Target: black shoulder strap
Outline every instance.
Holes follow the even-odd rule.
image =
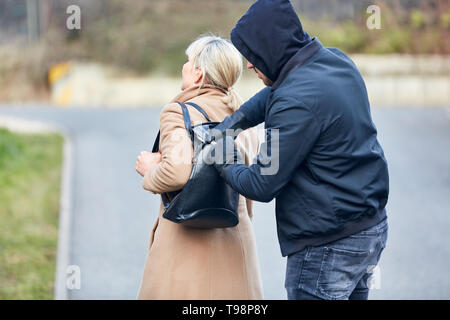
[[[191,137],[191,139],[193,138],[192,127],[191,125],[189,113],[187,108],[183,103],[177,102],[181,107],[183,112],[183,115],[185,126]],[[152,153],[157,152],[159,151],[160,135],[160,131],[158,131],[158,133],[152,148]]]
[[[193,139],[193,132],[189,113],[188,109],[184,103],[180,102],[176,101],[180,106],[182,110],[184,121],[185,126],[191,138],[192,141]],[[185,104],[187,104],[192,106],[202,114],[207,120],[207,121],[211,122],[211,121],[206,112],[200,107],[194,103],[189,102]],[[167,193],[162,193],[161,195],[164,207],[167,209],[170,204],[170,201],[168,196]],[[152,151],[153,152],[157,152],[159,149],[159,145],[160,133],[159,131]]]
[[[160,133],[160,132],[159,130],[158,133],[153,145],[152,149],[152,153],[158,152],[159,150]]]
[[[198,111],[205,117],[208,122],[212,122],[211,121],[208,115],[201,107],[196,104],[192,102],[187,102],[186,104],[191,106],[195,108]]]
[[[191,134],[192,134],[192,127],[189,112],[185,104],[177,101],[176,104],[177,102],[180,106],[182,110],[184,121],[185,127],[187,131]]]
[[[177,101],[176,103],[180,105],[182,109],[185,126],[191,137],[191,140],[193,137],[192,126],[191,124],[189,112],[185,104]],[[205,117],[208,122],[212,122],[207,114],[201,107],[196,104],[191,102],[189,102],[185,103],[192,106],[201,113]],[[152,152],[158,152],[159,148],[160,132],[158,132],[157,136],[154,143],[152,150]]]

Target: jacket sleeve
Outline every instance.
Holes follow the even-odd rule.
[[[186,130],[181,108],[178,104],[168,104],[163,109],[160,116],[160,150],[162,157],[162,161],[158,164],[152,166],[144,175],[142,184],[143,188],[157,194],[174,191],[182,189],[188,180],[192,169],[192,165],[193,149],[191,140]]]
[[[240,150],[243,156],[244,163],[248,166],[251,165],[259,152],[260,143],[259,140],[257,130],[255,127],[246,130],[241,134],[239,136],[235,141],[237,151]],[[244,197],[246,202],[246,207],[249,218],[252,219],[253,217],[253,201],[250,199]]]
[[[303,161],[312,148],[319,136],[320,132],[319,125],[314,113],[307,107],[295,102],[286,101],[289,98],[279,98],[270,104],[270,109],[266,121],[266,140],[261,147],[255,163],[249,167],[243,164],[226,163],[222,165],[215,165],[221,175],[234,189],[247,198],[262,202],[270,202],[290,180],[294,172]]]
[[[238,110],[244,114],[246,120],[245,125],[246,127],[240,129],[244,130],[253,127],[265,121],[266,108],[271,92],[271,87],[266,87],[261,90],[255,95],[242,105]]]
[[[225,134],[227,130],[239,130],[237,129],[245,130],[255,126],[265,121],[265,115],[266,107],[271,91],[271,87],[266,87],[260,91],[254,96],[246,102],[235,112],[230,116],[226,117],[222,122],[209,132],[209,137],[206,138],[206,142],[210,142],[214,140],[218,140]]]

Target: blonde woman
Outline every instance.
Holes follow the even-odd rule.
[[[254,235],[251,223],[252,211],[252,202],[239,195],[239,224],[233,228],[203,230],[186,228],[162,217],[163,209],[162,201],[159,211],[159,215],[151,233],[149,249],[138,299],[263,299]],[[143,188],[156,194],[181,190],[188,180],[192,169],[193,146],[185,128],[181,106],[175,102],[193,102],[204,109],[212,121],[220,122],[239,108],[241,101],[233,89],[242,72],[242,59],[240,54],[229,41],[213,36],[202,36],[190,45],[186,51],[188,59],[182,70],[182,91],[168,104],[164,107],[160,115],[160,154],[142,152],[138,159],[136,169],[143,177]],[[259,142],[254,128],[240,134],[236,140],[236,144],[244,156],[246,164],[249,165],[258,152]],[[202,114],[187,104],[193,125],[206,121]]]

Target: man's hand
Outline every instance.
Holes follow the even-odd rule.
[[[162,161],[162,157],[160,153],[159,152],[153,153],[142,151],[138,157],[137,156],[136,167],[136,171],[142,176],[144,176],[147,171],[148,171],[150,167],[161,162]]]
[[[245,129],[249,128],[244,126],[245,116],[243,113],[238,110],[231,115],[227,117],[220,123],[215,127],[211,129],[206,133],[205,142],[207,145],[213,141],[218,141],[226,135],[232,135],[236,137],[242,130],[242,126]]]
[[[220,139],[216,141],[211,143],[209,152],[207,154],[207,163],[212,164],[219,172],[222,175],[224,168],[229,165],[238,164],[245,164],[244,158],[240,151],[237,149],[236,145],[232,136],[225,136]]]

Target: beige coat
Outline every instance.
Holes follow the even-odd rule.
[[[151,233],[149,249],[138,299],[145,299],[259,299],[263,298],[255,241],[251,221],[252,213],[250,200],[239,195],[239,224],[234,228],[202,230],[190,229],[172,222],[162,217],[163,207],[161,202],[159,214]],[[233,112],[222,100],[224,93],[220,88],[207,86],[201,89],[197,87],[188,88],[182,92],[163,108],[160,117],[160,150],[162,154],[162,162],[149,169],[144,176],[143,185],[145,189],[157,194],[181,189],[188,181],[192,167],[193,150],[191,141],[185,129],[181,108],[175,101],[185,102],[190,101],[196,103],[206,111],[212,121],[221,121]],[[255,129],[251,129],[240,134],[236,141],[238,147],[244,155],[247,165],[252,162],[258,151],[259,144]],[[193,125],[207,120],[191,106],[187,105]]]

